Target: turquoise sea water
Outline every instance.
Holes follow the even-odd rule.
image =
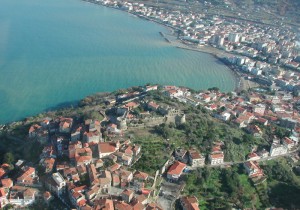
[[[211,56],[206,54],[178,49],[170,45],[159,35],[159,31],[167,32],[165,28],[157,24],[137,18],[124,12],[76,0],[1,0],[0,15],[0,123],[5,123],[36,114],[61,103],[78,100],[96,92],[109,91],[147,83],[155,83],[187,86],[196,89],[202,89],[217,86],[224,91],[230,91],[234,89],[236,81],[229,69]]]

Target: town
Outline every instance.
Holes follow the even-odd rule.
[[[298,197],[300,193],[300,158],[299,150],[300,116],[300,84],[299,80],[300,60],[297,32],[289,25],[276,21],[270,24],[238,18],[170,9],[136,2],[105,0],[88,0],[90,2],[122,10],[141,18],[167,26],[171,34],[160,33],[167,43],[179,48],[209,53],[214,55],[230,68],[240,80],[235,92],[223,93],[216,87],[198,91],[186,87],[150,84],[87,97],[79,102],[78,106],[55,111],[49,111],[22,121],[0,126],[0,136],[6,144],[0,144],[1,157],[0,178],[0,208],[9,209],[30,207],[34,209],[78,209],[82,210],[97,209],[117,210],[186,209],[270,209],[274,207],[281,207],[285,209],[299,209],[300,205]],[[230,7],[230,1],[224,0],[225,7]],[[210,8],[210,2],[204,3]]]
[[[153,21],[166,26],[170,28],[172,34],[167,34],[161,33],[168,42],[179,48],[189,49],[206,52],[215,55],[232,68],[241,76],[247,79],[271,89],[278,87],[283,90],[299,93],[299,73],[300,67],[299,46],[296,45],[299,40],[296,29],[287,24],[279,23],[277,19],[271,24],[266,24],[254,22],[250,20],[227,17],[223,17],[216,15],[208,15],[204,13],[197,13],[192,11],[184,12],[179,10],[172,10],[162,7],[148,6],[143,3],[133,2],[123,2],[108,0],[101,0],[91,2],[123,10],[142,18]],[[230,7],[230,1],[224,1],[226,7]]]
[[[258,185],[263,184],[267,178],[259,164],[265,162],[284,157],[290,157],[296,164],[299,160],[299,114],[296,108],[300,97],[294,97],[288,92],[276,91],[274,95],[269,95],[255,92],[237,93],[233,92],[226,94],[221,92],[216,88],[212,88],[206,91],[194,91],[184,87],[151,85],[146,85],[99,97],[100,104],[92,107],[102,107],[101,110],[97,109],[95,118],[84,118],[65,116],[56,118],[46,117],[29,126],[26,136],[26,141],[33,141],[43,146],[36,164],[22,159],[8,163],[3,163],[0,170],[1,188],[1,207],[10,206],[17,206],[21,207],[32,205],[38,201],[50,206],[59,201],[64,208],[89,209],[174,209],[176,204],[185,209],[199,209],[199,202],[197,197],[192,194],[186,195],[181,194],[184,190],[186,178],[191,172],[203,167],[226,168],[240,165],[253,184]],[[208,151],[202,151],[196,146],[189,147],[168,145],[166,149],[166,159],[152,172],[139,170],[147,167],[147,162],[141,162],[148,149],[143,148],[143,143],[138,144],[133,134],[150,128],[164,132],[165,126],[184,127],[190,120],[186,107],[199,108],[221,123],[227,123],[249,134],[254,139],[259,139],[265,143],[253,145],[242,159],[225,157],[229,154],[225,151],[228,143],[219,137],[210,139],[211,145],[207,147]],[[262,129],[280,124],[282,135],[273,130],[267,139]],[[94,102],[87,98],[80,102],[83,107]]]

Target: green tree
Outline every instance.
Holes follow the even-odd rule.
[[[4,155],[3,161],[4,163],[11,164],[15,161],[15,158],[13,154],[14,153],[8,152]]]
[[[289,136],[290,132],[284,128],[277,126],[276,125],[275,131],[275,135],[279,137],[279,138],[283,138],[287,136]]]

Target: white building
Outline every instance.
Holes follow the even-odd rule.
[[[287,153],[287,148],[284,146],[280,144],[273,143],[270,150],[270,156],[275,156],[282,155]]]
[[[61,196],[63,192],[64,192],[66,187],[66,183],[64,179],[60,173],[58,171],[57,173],[53,173],[51,177],[50,178],[46,180],[45,184],[46,186],[49,190],[50,191],[54,193],[58,196]]]
[[[36,189],[19,186],[13,186],[10,191],[9,199],[9,203],[13,205],[20,206],[26,206],[32,204],[35,200]]]
[[[205,157],[201,155],[198,151],[194,150],[189,150],[189,162],[192,167],[200,167],[205,165]]]
[[[235,42],[233,43],[239,42],[240,37],[239,34],[235,33],[230,33],[228,37],[228,40],[231,42]]]
[[[290,150],[296,145],[294,141],[291,139],[287,137],[286,136],[283,140],[283,146],[284,146],[289,150]]]
[[[209,160],[212,166],[213,165],[223,164],[224,160],[224,155],[221,151],[221,153],[211,154],[209,156]]]
[[[224,112],[222,113],[218,115],[217,114],[217,118],[224,121],[228,121],[230,119],[231,115],[229,112]]]
[[[254,105],[253,110],[253,112],[263,115],[265,111],[266,107],[264,104],[256,104],[258,105]]]

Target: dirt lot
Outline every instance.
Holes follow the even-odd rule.
[[[183,187],[181,184],[166,182],[168,181],[163,181],[163,182],[160,189],[159,196],[157,200],[158,204],[164,209],[173,209],[172,206],[174,206],[176,200],[180,194],[181,191]]]

